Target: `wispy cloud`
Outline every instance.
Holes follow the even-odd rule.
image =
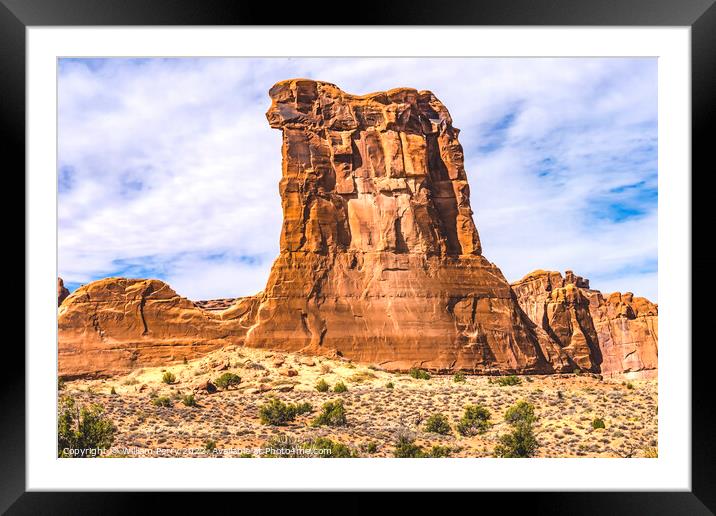
[[[252,294],[264,286],[272,260],[277,255],[281,214],[277,183],[280,178],[280,132],[269,128],[264,115],[269,103],[267,91],[276,81],[292,77],[306,77],[334,82],[346,91],[359,94],[401,86],[432,90],[450,109],[464,147],[474,209],[485,253],[512,281],[536,268],[574,271],[590,278],[595,289],[630,291],[656,300],[657,218],[657,62],[650,59],[235,59],[125,59],[61,60],[59,78],[59,271],[70,287],[109,275],[162,278],[180,293],[194,299]]]

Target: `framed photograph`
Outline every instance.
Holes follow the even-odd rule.
[[[665,2],[509,2],[491,5],[391,4],[375,19],[362,7],[347,26],[309,11],[277,15],[271,7],[162,1],[146,5],[100,1],[2,1],[3,122],[11,133],[7,152],[26,173],[25,352],[16,347],[3,391],[5,415],[2,506],[10,514],[97,512],[119,513],[137,491],[403,491],[530,492],[513,503],[558,513],[712,514],[715,506],[708,383],[711,348],[693,337],[693,323],[707,304],[692,302],[692,277],[709,277],[704,263],[692,261],[692,222],[709,219],[692,214],[692,171],[705,168],[707,131],[712,122],[716,9],[711,1]]]

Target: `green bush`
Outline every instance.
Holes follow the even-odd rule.
[[[456,383],[462,383],[466,382],[466,377],[464,373],[458,372],[453,375],[453,381]]]
[[[337,382],[332,390],[336,393],[342,393],[347,391],[348,390],[346,386],[343,382]]]
[[[499,444],[495,447],[494,454],[497,457],[508,458],[520,458],[533,456],[537,450],[538,444],[533,431],[533,424],[536,420],[533,405],[524,401],[520,401],[507,410],[505,416],[505,421],[509,423],[514,429],[508,434],[504,434],[499,437]]]
[[[322,378],[317,382],[316,386],[316,390],[319,392],[327,392],[330,388],[329,384],[325,381],[326,380]]]
[[[210,439],[210,440],[205,441],[204,445],[204,449],[209,453],[212,453],[216,448],[216,441]]]
[[[460,434],[464,436],[470,436],[483,433],[489,428],[490,424],[489,420],[491,416],[489,410],[479,405],[466,405],[464,413],[457,426],[457,429]]]
[[[597,429],[604,429],[605,427],[605,423],[603,419],[598,417],[592,420],[592,428],[596,430]]]
[[[394,389],[394,383],[391,381],[390,381],[386,383],[385,387],[388,389]]]
[[[162,382],[166,384],[171,384],[175,383],[176,379],[176,376],[172,373],[168,371],[163,374],[162,378]]]
[[[197,405],[197,403],[194,394],[187,394],[182,397],[182,401],[185,406],[193,407]]]
[[[259,412],[259,416],[261,423],[266,425],[281,426],[289,422],[294,420],[297,415],[303,414],[312,410],[312,406],[308,403],[303,403],[299,405],[287,404],[275,398],[271,398],[267,403],[260,407]]]
[[[214,384],[218,387],[224,390],[228,390],[230,387],[238,385],[241,383],[241,377],[233,373],[226,372],[214,381]]]
[[[369,454],[373,454],[377,452],[378,448],[378,444],[374,441],[371,441],[361,446],[361,449],[365,452]]]
[[[322,406],[322,411],[311,423],[312,426],[343,426],[347,424],[345,408],[342,400],[338,400],[334,401],[329,401]]]
[[[302,446],[306,449],[319,450],[330,450],[330,452],[326,454],[321,453],[312,455],[312,456],[320,458],[352,458],[358,456],[347,446],[339,442],[336,442],[324,437],[318,437],[307,443]]]
[[[166,396],[159,396],[161,397],[156,397],[152,400],[152,404],[155,406],[162,407],[171,407],[172,403],[170,398]]]
[[[536,419],[534,412],[534,406],[530,403],[521,400],[507,410],[505,414],[505,421],[512,425],[515,425],[522,422],[533,423]]]
[[[114,386],[112,386],[110,392],[111,395],[115,395],[117,394],[116,390]]]
[[[415,379],[428,380],[432,377],[430,375],[427,371],[420,369],[416,368],[412,368],[409,372],[409,375]]]
[[[535,454],[538,444],[534,435],[531,423],[523,422],[519,422],[514,426],[513,431],[508,434],[504,434],[499,437],[499,444],[495,447],[494,454],[496,457],[507,458],[524,458],[533,456]]]
[[[521,384],[521,379],[514,375],[510,375],[508,376],[499,377],[494,381],[500,386],[512,386]]]
[[[453,449],[447,446],[434,445],[431,449],[429,453],[429,458],[445,458],[451,456]]]
[[[104,415],[103,408],[99,405],[95,404],[80,407],[73,398],[67,397],[62,399],[58,417],[58,457],[93,457],[99,455],[86,453],[82,455],[73,454],[70,450],[107,449],[111,447],[117,427]]]
[[[426,420],[425,427],[426,432],[436,433],[442,435],[448,435],[452,430],[447,417],[442,414],[433,414]]]
[[[420,458],[425,457],[425,454],[420,446],[415,444],[413,439],[403,435],[398,437],[393,454],[397,458]]]

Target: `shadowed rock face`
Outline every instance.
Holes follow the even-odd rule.
[[[658,306],[643,298],[635,297],[630,293],[613,293],[605,298],[599,291],[590,289],[588,281],[567,271],[564,277],[558,272],[537,270],[511,285],[523,311],[565,351],[576,365],[583,369],[608,375],[626,373],[637,378],[655,376],[658,365]]]
[[[332,84],[303,79],[279,82],[269,91],[272,103],[266,115],[271,126],[282,131],[282,178],[279,185],[283,212],[280,251],[263,292],[251,297],[195,303],[180,297],[163,281],[110,278],[83,286],[67,298],[59,309],[59,370],[61,376],[107,376],[147,365],[159,365],[197,356],[228,344],[341,356],[361,362],[377,363],[392,371],[420,367],[437,371],[461,370],[489,374],[563,372],[577,368],[598,372],[644,371],[656,368],[656,305],[627,294],[606,299],[575,275],[536,271],[511,287],[496,266],[484,258],[471,210],[462,148],[446,107],[430,92],[403,88],[362,96],[348,95]]]
[[[69,291],[64,285],[63,279],[58,277],[57,280],[57,288],[58,308],[62,303],[69,295]]]
[[[359,97],[347,94],[331,84],[306,80],[281,81],[270,90],[272,104],[266,115],[271,126],[282,131],[283,176],[280,185],[284,218],[281,236],[281,252],[274,264],[258,309],[256,324],[247,332],[246,345],[318,353],[337,353],[353,360],[378,363],[389,369],[406,369],[417,366],[438,370],[464,369],[479,372],[551,372],[534,332],[518,306],[500,270],[481,256],[480,240],[473,219],[461,145],[447,109],[431,92],[402,88]]]

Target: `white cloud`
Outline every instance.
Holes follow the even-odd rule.
[[[269,104],[267,90],[277,81],[292,77],[307,77],[332,82],[348,92],[360,94],[404,85],[433,91],[450,110],[464,146],[476,220],[487,258],[499,265],[512,281],[537,268],[569,270],[591,278],[595,289],[631,291],[656,300],[656,199],[623,188],[643,181],[647,188],[655,183],[656,61],[647,59],[233,59],[107,60],[104,64],[63,61],[59,85],[59,152],[61,184],[59,207],[59,270],[67,283],[83,283],[99,277],[125,273],[163,277],[181,294],[194,299],[246,295],[262,289],[277,250],[281,216],[278,182],[280,177],[280,133],[269,127],[264,114]],[[618,221],[618,209],[637,207],[639,214]],[[512,121],[500,129],[499,122],[512,113]],[[550,172],[542,177],[537,173],[544,167]]]

